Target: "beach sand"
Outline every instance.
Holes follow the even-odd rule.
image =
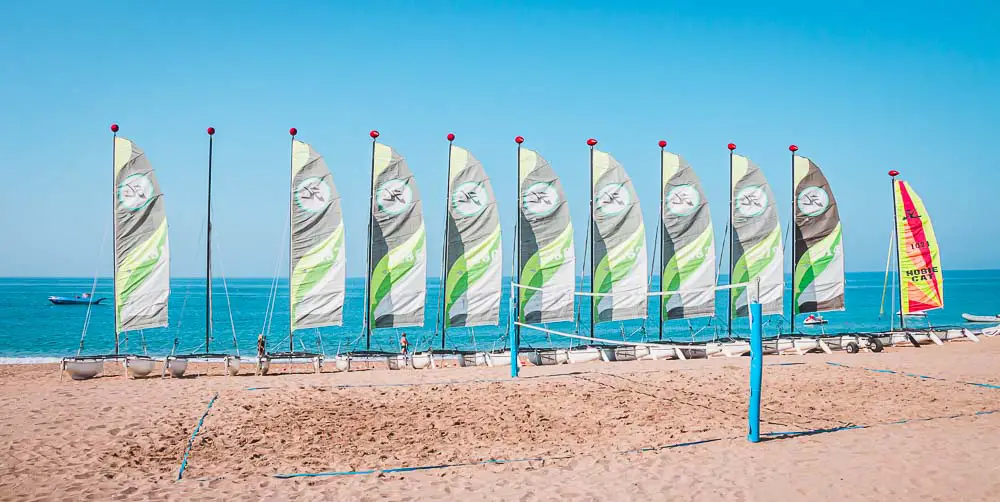
[[[117,366],[108,362],[106,377],[83,382],[60,379],[57,365],[0,365],[0,470],[0,499],[308,499],[377,500],[453,499],[467,495],[490,500],[606,499],[653,500],[1000,500],[1000,413],[983,414],[1000,408],[1000,389],[961,382],[1000,385],[1000,339],[984,339],[982,343],[954,342],[939,346],[889,348],[883,353],[765,357],[762,426],[763,433],[869,426],[751,443],[745,441],[749,358],[601,363],[524,368],[517,382],[509,380],[509,368],[465,368],[337,373],[281,373],[285,366],[272,363],[272,375],[224,377],[220,365],[198,368],[213,374],[188,378],[125,380]],[[534,459],[520,462],[350,476],[278,478],[274,474],[369,470],[483,462],[492,459]],[[183,480],[177,481],[181,460],[197,423],[217,394],[191,449]],[[906,372],[935,377],[939,380],[907,376]]]

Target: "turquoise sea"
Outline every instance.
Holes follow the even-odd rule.
[[[0,359],[60,357],[77,353],[87,311],[87,306],[54,306],[46,298],[51,295],[71,296],[90,291],[94,280],[86,278],[0,278]],[[234,337],[240,353],[255,353],[256,337],[264,327],[272,279],[229,279],[225,286],[221,278],[213,280],[214,307],[211,351],[235,352]],[[139,353],[166,355],[176,346],[177,353],[204,351],[205,325],[204,279],[173,279],[169,310],[169,327],[130,333],[122,338],[123,352]],[[1000,312],[1000,295],[996,294],[1000,271],[945,271],[945,308],[930,312],[926,320],[913,320],[917,326],[961,325],[963,312],[987,315]],[[885,274],[877,272],[847,273],[846,311],[822,314],[831,322],[822,328],[828,333],[884,330],[889,327],[889,297],[885,309],[887,315],[878,316]],[[363,348],[362,317],[363,279],[351,278],[348,283],[344,326],[304,330],[296,334],[296,350],[324,351],[328,354]],[[396,350],[398,334],[404,330],[415,349],[442,346],[436,325],[439,286],[436,278],[429,278],[425,328],[379,329],[372,334],[372,350]],[[507,301],[502,302],[500,327],[456,328],[448,330],[447,347],[454,349],[486,349],[506,345]],[[724,301],[720,292],[718,317],[665,323],[664,340],[701,341],[726,336]],[[84,342],[83,354],[110,353],[114,348],[113,313],[110,303],[92,307],[92,318]],[[657,340],[656,299],[650,300],[650,319],[644,323],[640,320],[597,325],[597,337],[614,339]],[[268,336],[270,350],[287,350],[288,310],[287,282],[279,279],[277,301]],[[573,345],[578,341],[524,330],[521,343],[528,346]],[[782,316],[771,316],[764,321],[766,334],[786,333],[789,325]],[[585,301],[580,302],[580,333],[589,334],[589,316]],[[97,281],[96,297],[111,297],[111,279]],[[735,319],[732,325],[737,336],[748,335],[747,319]],[[565,332],[575,331],[574,323],[554,323],[549,328]],[[796,326],[798,332],[820,334],[820,328]]]

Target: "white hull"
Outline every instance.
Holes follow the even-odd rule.
[[[167,368],[167,372],[174,378],[179,378],[183,376],[188,366],[188,361],[185,359],[167,358],[166,364]]]
[[[676,349],[674,347],[658,345],[651,345],[647,347],[649,354],[648,358],[654,360],[671,359],[677,357]]]
[[[335,357],[335,368],[339,371],[343,372],[350,371],[351,363],[351,358],[348,356],[343,356],[339,355]]]
[[[479,366],[488,366],[487,358],[488,359],[487,353],[482,352],[476,352],[474,353],[470,353],[458,354],[458,362],[460,367]]]
[[[400,355],[387,356],[386,361],[387,365],[390,370],[398,370],[405,367],[407,363],[405,355],[400,354]]]
[[[598,361],[602,360],[602,355],[600,349],[593,347],[586,347],[584,348],[580,348],[568,350],[568,362],[574,364]]]
[[[510,366],[511,362],[511,355],[509,350],[500,352],[487,354],[487,358],[492,366]]]
[[[225,358],[224,364],[230,376],[235,376],[239,373],[240,365],[240,359],[235,357],[229,357]]]
[[[63,362],[63,367],[73,380],[84,380],[92,378],[96,376],[103,371],[104,362],[102,360],[86,361],[76,361],[70,360]]]
[[[569,355],[567,349],[538,349],[534,350],[526,351],[526,356],[530,364],[537,366],[562,364],[567,363],[569,359]]]
[[[741,357],[750,354],[750,346],[749,342],[740,341],[740,342],[708,343],[705,346],[706,356]]]
[[[622,346],[614,348],[615,360],[620,361],[631,361],[645,358],[650,355],[650,349],[646,346]]]
[[[433,357],[431,353],[417,353],[412,356],[411,362],[413,369],[424,369],[432,365],[432,357]]]
[[[135,378],[148,376],[155,368],[155,360],[149,358],[127,357],[126,360],[126,366],[129,376]]]

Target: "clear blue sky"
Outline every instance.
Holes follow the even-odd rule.
[[[109,217],[111,121],[145,150],[156,167],[167,198],[174,276],[200,275],[208,125],[217,128],[214,191],[219,264],[229,276],[271,276],[287,210],[288,128],[293,126],[327,158],[342,196],[347,225],[349,276],[363,275],[370,145],[366,132],[373,127],[410,162],[425,199],[430,275],[438,274],[448,131],[480,158],[493,178],[505,227],[504,248],[510,250],[514,192],[514,135],[522,135],[553,164],[568,190],[577,233],[578,258],[582,256],[587,216],[587,137],[594,137],[626,166],[639,188],[651,241],[656,219],[659,138],[688,159],[705,183],[719,236],[726,223],[728,141],[763,167],[777,195],[784,229],[789,209],[789,143],[795,143],[827,172],[844,220],[848,271],[883,269],[890,226],[887,169],[898,168],[920,193],[933,216],[946,269],[1000,268],[993,207],[1000,174],[993,149],[1000,109],[1000,9],[992,3],[922,2],[700,2],[465,2],[461,10],[443,2],[294,2],[219,2],[16,2],[5,5],[0,21],[0,201],[3,242],[0,275],[92,276]],[[106,251],[99,272],[111,273]]]

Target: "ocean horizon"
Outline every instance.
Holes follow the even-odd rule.
[[[79,277],[0,277],[0,363],[49,362],[78,353],[88,307],[51,305],[47,296],[72,296],[90,292],[95,279]],[[269,351],[288,350],[288,303],[287,278],[213,278],[213,328],[209,349],[214,352],[254,354],[258,333],[267,332]],[[172,278],[167,327],[122,334],[120,351],[157,356],[205,351],[205,286],[203,277]],[[805,327],[797,322],[796,331],[807,334],[881,331],[889,328],[889,313],[899,310],[895,295],[886,294],[884,311],[880,316],[885,271],[846,273],[845,310],[822,313],[829,323],[820,327]],[[927,318],[908,320],[908,327],[954,326],[963,324],[961,313],[992,315],[1000,311],[993,288],[1000,279],[1000,270],[946,270],[944,285],[945,307],[928,313]],[[348,277],[343,326],[297,330],[294,348],[331,354],[365,348],[362,314],[364,278]],[[374,350],[397,351],[399,333],[406,332],[412,349],[441,348],[438,312],[439,278],[428,277],[424,326],[373,330],[370,348]],[[509,278],[505,278],[499,326],[448,329],[445,346],[449,349],[486,350],[505,346],[508,328]],[[716,317],[664,322],[663,339],[675,341],[704,341],[727,337],[724,292],[718,293]],[[636,341],[659,340],[655,297],[650,298],[647,319],[597,324],[597,338]],[[93,306],[81,354],[102,354],[114,351],[113,312],[110,302]],[[577,345],[580,341],[522,329],[522,347]],[[577,301],[577,322],[552,323],[546,326],[557,331],[589,334],[589,302]],[[764,334],[788,333],[789,277],[786,273],[785,316],[765,316]],[[111,279],[106,277],[96,279],[95,298],[111,298]],[[747,318],[733,319],[733,336],[748,336]],[[273,285],[277,287],[274,315],[266,316]],[[653,276],[652,288],[658,288],[658,277]],[[590,288],[586,280],[577,289]],[[718,283],[725,284],[728,278],[722,275]]]

